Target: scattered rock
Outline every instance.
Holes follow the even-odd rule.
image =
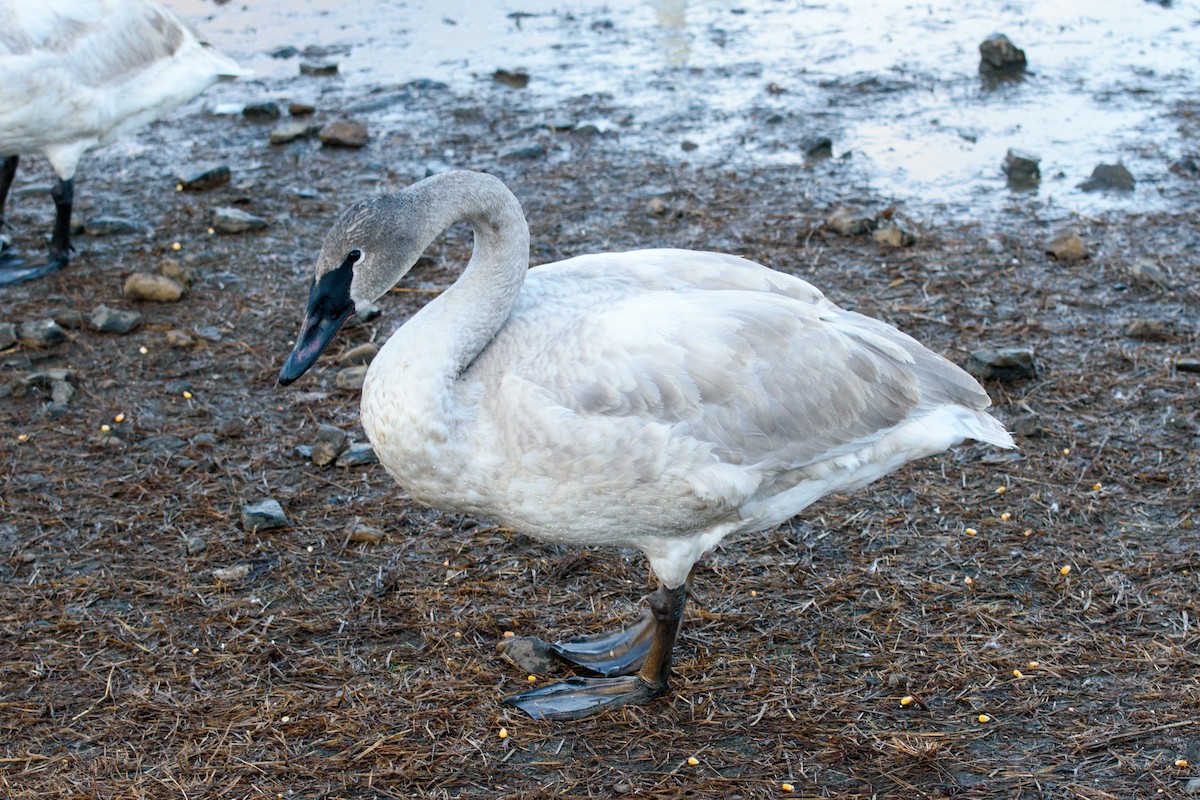
[[[1200,777],[1196,777],[1188,780],[1184,787],[1184,792],[1188,794],[1200,794]]]
[[[1195,177],[1200,175],[1200,164],[1195,157],[1186,156],[1171,163],[1168,170],[1174,174],[1186,177]]]
[[[516,147],[508,150],[500,154],[499,158],[502,160],[537,160],[545,157],[546,153],[545,147],[539,143]]]
[[[299,66],[299,71],[301,75],[320,76],[333,76],[338,74],[338,64],[335,62],[301,62]]]
[[[335,385],[338,389],[356,391],[361,390],[363,385],[368,366],[353,366],[340,370],[335,378]]]
[[[1084,259],[1088,254],[1086,246],[1081,238],[1075,232],[1065,232],[1059,234],[1047,244],[1046,251],[1057,260],[1070,263]]]
[[[211,209],[211,226],[216,232],[224,234],[235,234],[265,230],[268,225],[266,220],[238,209],[227,207]]]
[[[230,182],[231,178],[231,168],[226,165],[206,165],[193,168],[186,172],[182,172],[177,175],[177,184],[183,191],[202,191],[212,189]]]
[[[87,323],[92,329],[103,332],[126,334],[137,328],[142,322],[142,315],[135,311],[114,309],[104,305],[99,305],[87,316]]]
[[[537,636],[513,636],[502,639],[498,646],[502,656],[524,672],[541,675],[554,675],[562,671],[562,661],[556,657],[545,642]]]
[[[1174,332],[1172,323],[1168,320],[1156,319],[1137,319],[1130,322],[1126,327],[1126,335],[1132,338],[1149,341],[1169,339]]]
[[[1133,191],[1136,182],[1134,177],[1122,163],[1115,164],[1101,164],[1096,167],[1089,179],[1079,184],[1078,188],[1087,191]]]
[[[1006,154],[1002,168],[1008,179],[1009,185],[1024,186],[1029,186],[1037,183],[1040,179],[1039,157],[1031,153],[1019,150],[1009,149]]]
[[[1143,259],[1135,262],[1129,266],[1129,272],[1134,278],[1143,279],[1155,284],[1162,286],[1170,286],[1170,281],[1166,273],[1155,263],[1151,261]]]
[[[371,113],[387,109],[400,104],[410,105],[414,102],[414,95],[407,91],[386,92],[374,93],[370,96],[347,107],[346,112],[353,114]]]
[[[876,224],[872,218],[864,216],[860,212],[845,206],[837,206],[825,221],[826,227],[843,236],[853,236],[865,234],[873,230]]]
[[[257,122],[267,122],[277,120],[282,116],[282,111],[278,103],[271,101],[265,101],[261,102],[253,103],[245,105],[242,112],[244,118]]]
[[[527,87],[530,80],[530,75],[526,72],[522,70],[511,71],[504,69],[498,69],[491,75],[494,81],[510,88],[517,89],[523,89]]]
[[[16,327],[16,338],[20,340],[22,344],[28,347],[46,347],[55,345],[67,340],[67,335],[60,325],[52,319],[44,319],[23,322]]]
[[[175,281],[186,289],[192,283],[192,270],[177,260],[172,258],[164,258],[159,261],[158,268],[159,274]]]
[[[1200,373],[1200,359],[1190,358],[1180,358],[1175,361],[1175,367],[1178,372],[1193,373]]]
[[[5,350],[13,346],[17,343],[17,337],[16,326],[11,323],[0,323],[0,351]]]
[[[226,567],[214,569],[212,573],[214,578],[223,582],[231,582],[243,579],[250,573],[251,568],[249,564],[239,564]]]
[[[329,424],[321,424],[315,442],[311,445],[310,460],[315,466],[325,466],[333,462],[347,448],[348,440],[346,433],[336,426]]]
[[[75,394],[74,388],[67,381],[53,381],[51,384],[51,399],[54,404],[64,406],[68,404]]]
[[[244,505],[241,512],[243,529],[248,532],[253,532],[289,526],[289,522],[279,502],[274,499],[268,499],[256,504]]]
[[[350,530],[347,536],[347,540],[354,543],[373,544],[378,544],[386,540],[386,535],[381,531],[376,528],[366,525],[356,520]]]
[[[698,143],[690,140],[683,140],[680,145],[681,149],[685,152],[692,152],[696,151],[699,147]]]
[[[979,70],[983,74],[996,77],[1009,76],[1018,76],[1026,69],[1027,61],[1025,52],[1017,47],[1003,34],[993,34],[980,43],[979,48],[981,58]]]
[[[801,140],[800,145],[801,150],[805,157],[813,160],[832,157],[832,147],[833,143],[831,138],[827,136],[816,135],[806,137]]]
[[[246,427],[246,423],[244,419],[240,417],[233,417],[222,420],[217,426],[217,431],[220,437],[228,439],[233,438],[237,438],[243,435]]]
[[[966,371],[980,380],[993,379],[1005,382],[1010,382],[1025,378],[1032,379],[1038,376],[1033,352],[1025,348],[984,348],[971,354],[965,367]]]
[[[317,134],[320,126],[298,122],[287,122],[272,129],[269,135],[270,144],[279,145],[302,139],[311,138]]]
[[[196,342],[190,335],[183,331],[175,330],[170,330],[166,332],[166,341],[169,347],[180,349],[184,349],[192,347]]]
[[[62,307],[50,308],[49,316],[65,329],[78,329],[82,327],[83,323],[83,315],[75,309]]]
[[[268,55],[273,58],[282,60],[292,58],[300,54],[300,50],[293,46],[287,45],[268,52]]]
[[[185,543],[185,551],[188,556],[195,556],[201,554],[208,549],[208,544],[206,540],[199,536],[192,536],[187,539]]]
[[[315,113],[316,107],[314,103],[307,101],[294,100],[288,103],[288,112],[293,117],[299,117],[310,116]]]
[[[378,463],[378,457],[369,443],[356,443],[349,446],[337,459],[335,465],[339,467],[348,467],[368,465]]]
[[[90,236],[112,236],[127,235],[138,232],[139,226],[134,222],[128,219],[116,217],[99,217],[86,221],[84,228],[84,233]]]
[[[319,132],[319,138],[324,146],[335,147],[360,148],[366,145],[369,138],[368,129],[360,123],[349,121],[336,121],[324,126]]]
[[[1032,413],[1028,413],[1017,417],[1011,421],[1011,431],[1018,436],[1028,438],[1038,438],[1047,435],[1048,432],[1042,424],[1040,416]]]
[[[184,287],[178,282],[166,276],[135,272],[128,277],[123,286],[123,292],[126,297],[138,301],[167,302],[177,302],[183,295]]]
[[[379,351],[379,346],[373,343],[368,342],[349,349],[342,353],[337,359],[339,363],[354,365],[369,365]]]
[[[915,243],[915,236],[895,223],[889,223],[874,232],[873,237],[876,242],[882,245],[895,248],[906,247],[910,246]]]
[[[666,214],[668,210],[668,206],[665,200],[659,197],[655,197],[647,201],[645,210],[648,215],[657,216],[662,216]]]

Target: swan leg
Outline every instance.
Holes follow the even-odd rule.
[[[0,252],[0,286],[14,284],[36,279],[63,268],[68,263],[70,254],[70,220],[73,203],[73,178],[58,180],[50,192],[56,208],[56,219],[49,247],[49,257],[43,261],[29,260],[8,252]],[[5,199],[17,166],[16,157],[8,157],[0,168],[0,201]],[[0,219],[2,219],[3,202],[0,202]]]
[[[11,245],[11,240],[4,232],[4,215],[8,193],[14,180],[19,160],[17,155],[5,157],[0,163],[0,254]]]
[[[687,583],[672,589],[661,586],[650,598],[651,613],[647,627],[651,632],[649,645],[640,669],[636,674],[617,677],[572,677],[562,682],[538,688],[505,698],[503,702],[517,707],[536,719],[576,719],[628,704],[642,704],[662,695],[668,690],[673,648],[682,621],[688,590]]]

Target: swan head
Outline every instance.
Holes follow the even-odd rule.
[[[421,249],[404,233],[407,204],[397,196],[377,198],[355,204],[342,214],[326,236],[311,284],[307,309],[295,346],[279,373],[279,384],[286,385],[292,383],[311,367],[346,320],[381,296],[403,276],[420,255]]]

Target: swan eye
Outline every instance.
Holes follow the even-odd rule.
[[[357,264],[363,259],[363,254],[361,250],[357,249],[352,249],[346,258],[353,264]]]

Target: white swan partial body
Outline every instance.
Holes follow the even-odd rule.
[[[72,181],[84,152],[107,144],[152,121],[165,116],[219,80],[251,74],[203,42],[174,13],[148,0],[0,0],[0,158],[10,159],[0,177],[0,222],[3,218],[3,202],[19,155],[43,153],[60,179],[56,239],[69,221]],[[51,243],[51,257],[65,265],[70,242],[62,240]],[[6,264],[15,269],[26,265]]]
[[[462,278],[394,333],[369,367],[362,395],[362,423],[383,465],[412,496],[435,507],[481,515],[550,541],[639,547],[662,582],[647,626],[656,644],[627,661],[606,657],[598,671],[609,675],[637,661],[639,685],[565,683],[518,695],[514,702],[536,716],[575,716],[665,691],[670,648],[683,606],[683,587],[697,558],[728,534],[777,526],[826,494],[857,489],[906,463],[970,439],[1012,448],[1011,435],[985,410],[991,402],[982,387],[961,369],[886,323],[839,308],[808,283],[733,255],[666,249],[583,256],[527,270],[528,233],[518,204],[498,180],[476,173],[452,173],[428,179],[395,196],[362,203],[346,211],[327,237],[318,264],[304,329],[280,377],[286,383],[303,374],[349,312],[378,297],[405,273],[432,238],[454,221],[465,218],[476,230],[475,253]],[[567,644],[553,646],[568,660],[596,669]]]

